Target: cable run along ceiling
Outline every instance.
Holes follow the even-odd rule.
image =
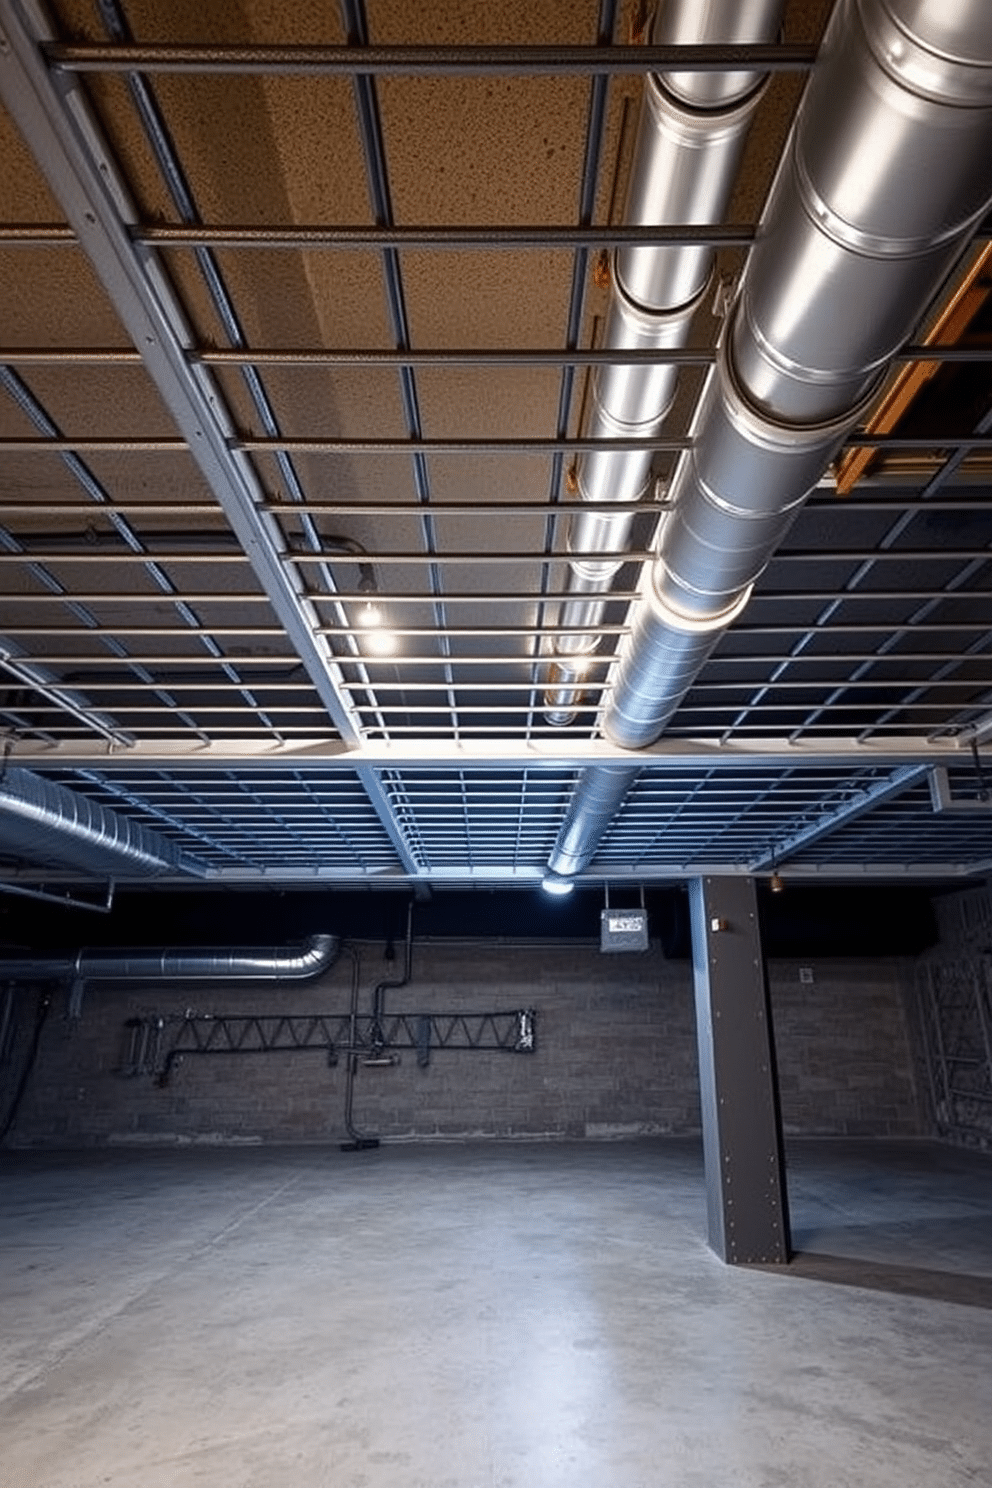
[[[395,3],[304,16],[285,5],[34,4],[0,3],[5,295],[0,326],[0,718],[10,762],[129,833],[141,829],[162,847],[154,881],[539,882],[588,765],[632,763],[602,732],[676,463],[693,438],[698,404],[830,6],[787,4],[782,39],[736,53],[653,49],[624,7],[446,7],[440,16]],[[957,875],[988,871],[992,849],[982,804],[981,743],[992,730],[988,353],[982,229],[898,354],[897,368],[928,372],[898,420],[875,432],[868,407],[846,446],[876,453],[847,496],[825,474],[653,745],[632,757],[639,771],[584,871],[588,877],[647,881],[779,865],[797,875]],[[769,72],[721,220],[651,228],[624,215],[644,72],[675,58]],[[612,571],[595,600],[595,648],[574,597],[574,516],[588,464],[606,456],[592,379],[637,362],[678,368],[671,408],[657,427],[619,438],[650,455],[651,483],[611,507],[616,545],[586,556]],[[632,351],[609,346],[610,249],[661,242],[703,245],[716,261],[680,344]],[[88,871],[56,817],[34,841],[0,818],[0,874],[12,881]],[[585,662],[557,718],[546,707],[563,655]],[[98,871],[126,881],[143,873],[104,840]],[[930,771],[946,766],[951,809],[936,810]]]

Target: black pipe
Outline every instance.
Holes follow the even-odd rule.
[[[360,976],[360,958],[357,949],[346,942],[344,948],[352,958],[352,978],[350,1008],[349,1046],[346,1070],[344,1124],[349,1140],[339,1144],[341,1151],[357,1151],[373,1149],[379,1147],[379,1138],[363,1135],[355,1126],[353,1120],[354,1086],[358,1063],[357,1043],[358,1039],[357,1023]]]
[[[408,901],[403,973],[400,978],[383,980],[375,987],[373,995],[372,1022],[370,1033],[371,1048],[374,1057],[380,1056],[386,1043],[382,1027],[385,1004],[385,991],[405,987],[410,982],[412,971],[412,923],[414,902],[412,898]]]

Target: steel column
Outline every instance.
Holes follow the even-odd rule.
[[[690,889],[694,976],[708,1216],[709,1244],[729,1264],[784,1263],[789,1260],[790,1236],[771,1018],[760,943],[755,885],[753,878],[710,877],[693,879]]]

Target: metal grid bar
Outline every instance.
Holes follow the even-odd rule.
[[[650,365],[711,366],[717,358],[714,349],[694,347],[651,350],[570,347],[554,348],[415,348],[402,352],[373,348],[273,347],[220,348],[201,346],[187,349],[187,358],[192,365],[217,366],[347,367],[450,366],[557,366]],[[0,349],[0,363],[19,365],[142,366],[141,354],[127,347],[39,347],[13,346]],[[974,363],[985,364],[992,361],[992,347],[952,345],[946,346],[911,343],[893,355],[894,362]],[[0,246],[11,233],[17,242],[21,234],[50,231],[58,237],[71,229],[0,226]]]
[[[795,45],[593,46],[374,46],[364,43],[358,57],[353,42],[347,46],[314,45],[148,44],[114,45],[50,42],[44,50],[54,68],[71,72],[141,72],[330,75],[406,76],[465,75],[641,75],[650,71],[710,71],[804,72],[815,63],[816,47]]]
[[[687,437],[642,438],[625,436],[609,440],[589,438],[469,438],[433,439],[412,435],[407,438],[341,438],[229,435],[224,442],[228,452],[252,453],[410,455],[516,454],[541,456],[615,450],[683,453],[693,446]],[[53,440],[9,436],[0,438],[0,453],[16,454],[63,452],[145,454],[183,452],[193,447],[185,440],[172,437],[148,438],[101,436],[66,436]],[[943,449],[966,453],[992,450],[992,437],[987,434],[916,436],[911,435],[854,433],[848,436],[844,447],[928,452]]]
[[[535,499],[521,501],[480,496],[479,501],[432,500],[431,511],[435,517],[531,517],[549,514],[565,516],[582,509],[577,503]],[[890,497],[867,498],[860,494],[849,505],[848,516],[855,518],[868,514],[897,511],[916,514],[923,511],[932,516],[988,512],[988,501],[974,497],[944,498],[934,503]],[[398,516],[421,514],[421,504],[401,500],[375,501],[326,501],[307,499],[303,509],[306,515],[355,516]],[[214,503],[113,500],[111,511],[120,515],[217,517],[217,507]],[[670,506],[663,498],[610,502],[611,513],[633,515],[662,513]],[[44,512],[49,515],[97,514],[83,500],[45,501]],[[38,503],[0,498],[0,509],[7,515],[38,516]],[[835,495],[818,498],[814,494],[805,504],[806,511],[838,511],[839,502]],[[259,510],[283,516],[295,515],[282,500],[259,502]],[[266,597],[260,592],[256,597],[261,601]]]
[[[756,229],[753,223],[704,224],[669,224],[655,228],[621,224],[601,226],[594,225],[466,226],[433,225],[364,227],[347,224],[289,224],[278,226],[189,223],[185,221],[175,224],[139,223],[130,229],[131,240],[138,245],[172,249],[305,250],[380,250],[385,248],[419,250],[499,249],[517,251],[532,249],[610,248],[629,244],[686,246],[747,247],[753,242]],[[0,246],[73,247],[78,245],[72,229],[58,224],[0,224]]]

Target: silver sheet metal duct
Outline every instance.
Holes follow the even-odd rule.
[[[693,446],[675,472],[655,562],[646,565],[633,626],[603,718],[604,732],[613,743],[632,749],[648,746],[663,731],[725,629],[746,605],[752,587],[815,484],[876,391],[890,358],[911,332],[983,216],[992,197],[992,6],[985,0],[928,5],[922,0],[839,0],[806,91],[693,430]],[[601,808],[603,766],[592,766],[581,778],[549,867],[556,873],[576,873],[591,859],[610,819]]]
[[[629,225],[714,224],[724,217],[747,131],[763,86],[763,77],[749,73],[689,73],[646,77],[624,219]],[[595,556],[628,546],[633,517],[608,511],[610,503],[635,501],[649,485],[652,460],[651,450],[595,450],[581,459],[576,468],[577,491],[585,508],[572,517],[569,536],[571,561],[567,594],[559,612],[560,627],[579,633],[552,638],[551,684],[545,695],[548,721],[562,726],[572,721],[580,697],[583,663],[597,648],[607,593],[622,562]],[[713,252],[709,247],[636,247],[624,248],[615,254],[604,344],[610,350],[678,349],[686,344],[692,320],[705,296],[712,272]],[[672,406],[678,373],[676,365],[619,365],[603,366],[594,381],[586,437],[602,440],[647,439],[658,432]],[[704,6],[697,0],[668,0],[654,23],[655,44],[754,43],[775,40],[784,0],[723,0]]]
[[[22,768],[8,767],[0,778],[0,858],[22,859],[33,866],[37,864],[102,876],[137,877],[180,873],[196,877],[206,877],[207,868],[161,835],[62,786]]]
[[[261,981],[306,980],[331,967],[340,951],[340,937],[328,934],[315,934],[300,946],[284,948],[224,948],[189,951],[110,949],[82,949],[77,953],[51,957],[0,958],[0,981],[69,981],[77,985],[92,981],[158,981],[162,980]]]

